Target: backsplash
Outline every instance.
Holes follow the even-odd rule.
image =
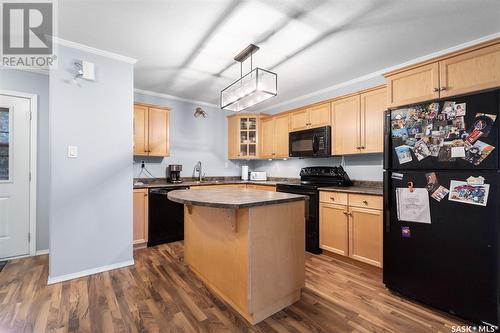
[[[313,158],[290,158],[286,160],[261,160],[249,161],[248,164],[251,171],[266,171],[268,177],[284,177],[289,178],[298,177],[301,168],[311,166],[333,166],[342,165],[352,180],[375,181],[383,181],[383,154],[364,154],[362,155],[357,155],[341,157]]]

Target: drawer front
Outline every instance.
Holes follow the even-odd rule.
[[[335,192],[324,191],[320,191],[320,202],[327,203],[331,203],[343,205],[347,205],[348,201],[348,197],[347,193]]]
[[[377,209],[382,210],[383,208],[383,198],[384,197],[375,195],[353,194],[349,194],[349,206],[365,208]]]

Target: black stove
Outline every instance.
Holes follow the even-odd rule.
[[[309,203],[307,207],[306,218],[306,251],[317,254],[322,252],[319,246],[319,197],[318,188],[322,187],[339,186],[351,186],[352,183],[347,174],[340,165],[335,167],[306,167],[301,169],[300,174],[301,182],[296,184],[277,184],[276,188],[278,192],[282,192],[300,194],[309,196]]]

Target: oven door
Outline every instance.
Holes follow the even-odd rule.
[[[330,149],[331,141],[330,135],[332,127],[328,126],[323,127],[293,132],[289,133],[289,157],[312,157],[329,156],[331,151]]]

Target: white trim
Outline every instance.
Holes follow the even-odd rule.
[[[36,255],[37,225],[36,215],[37,213],[36,207],[37,197],[37,126],[38,104],[38,96],[34,94],[20,92],[0,89],[0,94],[21,98],[25,98],[30,100],[30,110],[31,114],[30,129],[30,163],[29,167],[31,175],[29,199],[29,228],[30,232],[29,253],[30,257]]]
[[[35,253],[36,256],[49,254],[49,249],[44,249],[46,250],[40,250],[36,251],[36,255]]]
[[[291,99],[275,104],[269,106],[259,110],[262,112],[282,107],[289,104],[310,98],[342,88],[352,85],[356,83],[371,79],[379,76],[383,76],[383,74],[397,69],[429,60],[433,58],[441,56],[485,42],[495,39],[500,37],[500,32],[499,32],[470,41],[441,50],[433,53],[409,60],[403,63],[381,69],[371,73],[346,81],[336,84],[326,88]]]
[[[70,41],[56,37],[53,37],[53,41],[58,44],[75,49],[81,50],[87,52],[101,56],[121,61],[128,63],[133,64],[137,63],[137,59],[136,59],[115,53],[108,51],[103,50],[92,47],[78,43]]]
[[[135,88],[133,93],[137,93],[150,96],[157,97],[174,100],[177,101],[187,102],[191,104],[193,104],[210,107],[219,108],[220,108],[220,106],[216,104],[201,101],[189,99],[172,95],[155,92],[152,91],[139,89]]]
[[[107,271],[121,268],[133,265],[135,264],[133,259],[131,260],[113,264],[85,270],[79,272],[62,275],[54,277],[48,276],[48,285],[61,282],[78,278],[90,275],[101,273]]]

